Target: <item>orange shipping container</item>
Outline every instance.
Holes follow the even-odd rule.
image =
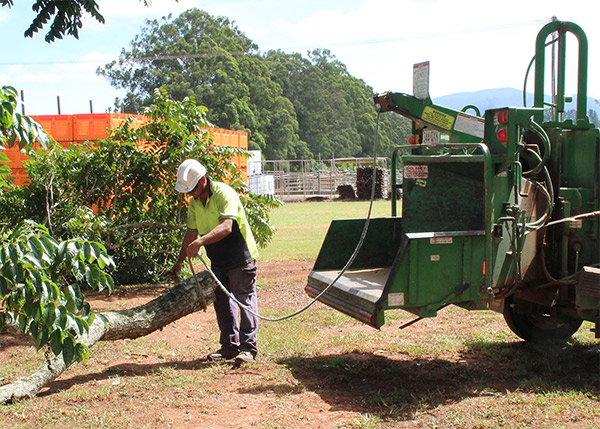
[[[109,136],[109,130],[117,129],[130,117],[135,117],[134,126],[140,126],[148,122],[149,119],[141,115],[124,114],[114,113],[103,113],[101,114],[79,114],[73,115],[73,140],[80,142],[88,140],[92,141],[96,140],[103,139]]]
[[[29,183],[29,180],[26,172],[25,169],[21,168],[13,168],[12,171],[11,175],[14,179],[14,184],[17,186],[23,186]]]
[[[30,117],[40,124],[51,137],[58,142],[69,142],[73,141],[73,117],[70,115],[36,115]]]
[[[150,119],[142,115],[110,113],[101,113],[97,114],[55,115],[42,115],[30,116],[35,120],[59,143],[65,148],[72,144],[77,144],[86,141],[94,141],[108,137],[110,130],[118,128],[130,117],[134,117],[133,126],[138,127],[148,123]],[[212,128],[208,128],[212,133],[215,145],[220,146],[226,145],[235,148],[248,150],[248,132]],[[6,153],[10,160],[7,164],[13,170],[13,174],[19,185],[23,184],[26,178],[22,165],[28,157],[17,148],[6,149]],[[240,168],[243,180],[247,182],[247,157],[237,156],[232,160]],[[139,150],[150,150],[152,146],[141,144]]]
[[[227,146],[239,149],[248,150],[248,133],[243,131],[228,130],[224,129],[209,128],[208,130],[213,133],[213,144],[217,146]],[[235,156],[232,161],[240,168],[243,181],[247,183],[247,158],[243,156]]]

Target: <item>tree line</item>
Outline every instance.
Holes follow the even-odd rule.
[[[249,149],[260,149],[266,159],[310,159],[372,156],[377,115],[373,105],[373,89],[362,80],[350,75],[346,67],[327,49],[315,49],[306,56],[275,50],[261,53],[258,46],[226,17],[216,17],[197,9],[191,9],[174,18],[170,15],[159,20],[148,21],[127,49],[123,49],[118,59],[98,69],[98,74],[106,77],[113,86],[127,90],[125,98],[116,100],[115,110],[130,113],[143,113],[143,109],[152,103],[153,90],[162,86],[176,100],[194,96],[197,103],[208,108],[208,120],[217,127],[249,132]],[[410,132],[410,122],[397,115],[381,115],[378,156],[389,156],[395,145],[406,142]]]

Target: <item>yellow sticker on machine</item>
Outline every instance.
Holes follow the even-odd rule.
[[[451,131],[454,121],[454,117],[443,112],[435,109],[430,106],[426,106],[424,110],[422,117],[425,121],[429,122],[434,125]]]

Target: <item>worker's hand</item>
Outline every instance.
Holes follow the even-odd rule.
[[[180,281],[179,273],[181,269],[181,264],[176,262],[172,269],[166,272],[165,275],[171,280],[177,283]]]
[[[200,248],[202,247],[201,242],[198,240],[193,240],[188,246],[186,250],[186,253],[188,257],[194,257],[198,256],[200,252]]]

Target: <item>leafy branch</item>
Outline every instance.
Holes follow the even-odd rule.
[[[50,236],[48,230],[40,225],[27,222],[19,227],[11,230],[2,229],[2,244],[0,248],[0,297],[2,304],[0,311],[0,329],[4,324],[18,323],[22,331],[32,337],[37,351],[47,345],[55,356],[62,353],[66,365],[73,360],[81,361],[87,358],[87,348],[77,341],[77,337],[87,332],[94,319],[89,304],[84,301],[80,286],[86,284],[97,290],[111,292],[114,286],[113,278],[104,271],[114,267],[114,263],[100,243],[74,239],[58,242]]]

